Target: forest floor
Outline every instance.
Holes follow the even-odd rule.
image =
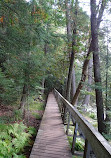
[[[25,158],[29,158],[33,145],[34,141],[35,141],[36,135],[38,131],[40,124],[44,111],[44,101],[41,101],[41,102],[37,100],[38,101],[34,101],[33,99],[30,99],[30,104],[28,113],[26,110],[25,119],[24,118],[23,122],[26,126],[35,128],[36,134],[34,135],[32,135],[31,140],[31,145],[24,148],[24,152],[22,153],[27,157]],[[17,109],[14,108],[16,107],[10,106],[6,106],[0,105],[0,124],[8,124],[6,125],[10,124],[19,123],[22,121],[21,113],[19,113]]]
[[[27,124],[27,119],[28,121],[28,126],[34,127],[36,130],[36,135],[37,133],[38,132],[41,121],[43,115],[43,111],[38,111],[36,110],[34,111],[32,111],[41,117],[39,118],[35,118],[37,117],[33,116],[33,114],[31,111],[28,115],[27,113],[24,121],[25,124]],[[29,158],[33,145],[33,144],[30,146],[25,147],[24,152],[24,156],[25,154],[26,158]],[[31,138],[31,139],[33,142],[34,143],[36,137],[34,134]]]
[[[12,116],[13,112],[13,107],[9,106],[0,105],[0,117],[7,116]]]

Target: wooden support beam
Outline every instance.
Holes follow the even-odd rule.
[[[73,139],[71,152],[73,153],[71,154],[74,154],[75,146],[77,135],[78,127],[78,123],[76,123],[74,131]]]
[[[59,95],[60,100],[62,101],[64,105],[68,110],[69,111],[70,111],[72,119],[73,117],[72,121],[77,122],[79,125],[80,130],[81,128],[81,132],[78,133],[82,133],[83,137],[87,139],[91,146],[92,150],[91,149],[91,154],[95,154],[96,158],[110,158],[111,156],[111,147],[110,145],[104,137],[89,123],[79,112],[75,107],[71,104],[56,90],[54,90],[54,92],[57,99]],[[72,138],[74,139],[73,144],[72,151],[74,151],[75,136]],[[85,148],[87,149],[89,147]],[[87,143],[85,144],[87,145]],[[100,154],[101,152],[101,156]]]
[[[91,147],[87,139],[85,139],[85,145],[84,154],[83,158],[89,158],[91,149]]]
[[[71,113],[69,111],[68,121],[66,133],[67,136],[68,134],[69,127],[70,125]]]
[[[65,106],[64,108],[64,115],[63,120],[63,124],[65,124],[67,112],[67,108]]]

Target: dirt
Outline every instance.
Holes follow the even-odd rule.
[[[26,112],[26,116],[24,122],[26,125],[36,127],[34,128],[38,128],[40,124],[41,120],[42,119],[36,119],[31,113],[27,114]],[[42,115],[41,116],[42,118]]]
[[[41,122],[41,119],[36,119],[32,114],[34,112],[34,113],[38,113],[41,117],[42,119],[43,113],[43,111],[40,111],[36,110],[31,112],[27,113],[26,112],[26,116],[24,122],[26,125],[31,126],[35,128],[36,128],[36,131],[37,133]],[[36,136],[33,135],[30,139],[32,140],[32,142],[31,146],[25,147],[24,152],[23,154],[27,157],[25,158],[29,158],[33,145],[35,140]]]
[[[3,116],[12,116],[13,114],[13,108],[10,106],[8,106],[0,105],[0,117]]]
[[[37,132],[36,130],[37,133],[40,125],[41,119],[37,120],[31,113],[29,113],[29,117],[28,118],[26,113],[26,115],[24,123],[27,124],[28,123],[28,126],[32,126],[32,127],[36,128]],[[27,157],[25,158],[29,158],[33,145],[35,140],[36,136],[33,135],[30,139],[32,140],[32,144],[29,144],[32,146],[25,147],[24,152],[23,154]],[[29,120],[30,121],[28,121],[28,120]]]

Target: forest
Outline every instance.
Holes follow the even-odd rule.
[[[0,0],[0,158],[25,158],[29,156],[37,132],[39,128],[40,122],[45,108],[45,104],[48,94],[55,88],[74,106],[78,109],[81,114],[102,134],[109,143],[111,143],[111,61],[111,0],[28,0]],[[81,145],[82,141],[78,143]]]

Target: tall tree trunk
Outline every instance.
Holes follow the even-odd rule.
[[[90,92],[91,92],[91,87],[90,87],[92,83],[92,72],[93,60],[91,59],[89,60],[88,69],[88,86],[87,91]],[[88,105],[90,101],[90,94],[89,94],[85,96],[84,104]]]
[[[104,118],[104,107],[103,105],[102,90],[101,80],[100,65],[99,53],[98,49],[99,45],[98,47],[98,36],[97,21],[97,11],[96,0],[91,0],[91,29],[92,41],[92,45],[93,59],[94,75],[95,84],[96,88],[95,87],[96,99],[97,112],[98,126],[98,130],[101,134],[102,133],[105,131]],[[98,87],[99,85],[99,89]]]
[[[90,58],[92,51],[92,39],[88,50],[88,52],[86,58],[83,64],[82,73],[81,79],[76,90],[75,96],[74,94],[72,101],[72,104],[75,105],[77,99],[78,99],[80,92],[80,91],[83,87],[84,83],[86,79],[87,69]],[[103,13],[106,5],[106,1],[104,0],[103,0],[101,4],[101,5],[98,16],[97,21],[97,28],[98,30],[102,19]]]
[[[69,56],[70,59],[71,55],[71,50],[72,36],[72,31],[71,22],[70,15],[71,17],[70,12],[71,7],[69,1],[70,0],[65,0],[66,15],[66,20],[67,34],[68,46]],[[70,100],[70,96],[71,82],[71,76],[70,78],[68,73],[68,77],[66,87],[66,98],[69,102]],[[70,61],[71,63],[71,60]],[[73,61],[72,62],[73,64]],[[72,66],[73,68],[73,65]]]
[[[68,45],[70,46],[72,42],[72,31],[71,22],[70,15],[71,17],[70,12],[71,7],[69,1],[70,0],[65,0],[66,16],[66,20],[67,32]]]
[[[111,113],[110,115],[111,110],[111,106],[108,102],[108,101],[105,103],[106,105],[105,104],[106,108],[105,106],[106,110],[106,115],[105,122],[106,128],[105,133],[107,134],[111,134],[110,132],[111,126]],[[111,85],[110,85],[109,98],[111,98]],[[106,103],[107,103],[108,104],[106,104]]]
[[[72,48],[70,60],[70,64],[69,69],[67,82],[66,97],[66,98],[69,102],[70,100],[71,86],[72,77],[72,73],[74,68],[74,59],[76,51],[74,48],[75,45],[76,47],[77,30],[76,32],[77,22],[77,14],[78,0],[76,0],[75,5],[75,16],[74,27],[73,31],[72,44]]]
[[[108,40],[108,27],[107,29],[107,48],[106,61],[106,96],[105,101],[106,115],[105,123],[106,125],[106,132],[104,133],[109,134],[110,134],[110,130],[111,126],[110,128],[111,124],[111,117],[109,113],[110,113],[111,109],[111,107],[109,103],[108,102],[108,71],[109,59],[108,61],[109,57],[109,48],[108,43],[109,45]],[[110,99],[111,88],[111,84],[110,87],[109,97]]]

